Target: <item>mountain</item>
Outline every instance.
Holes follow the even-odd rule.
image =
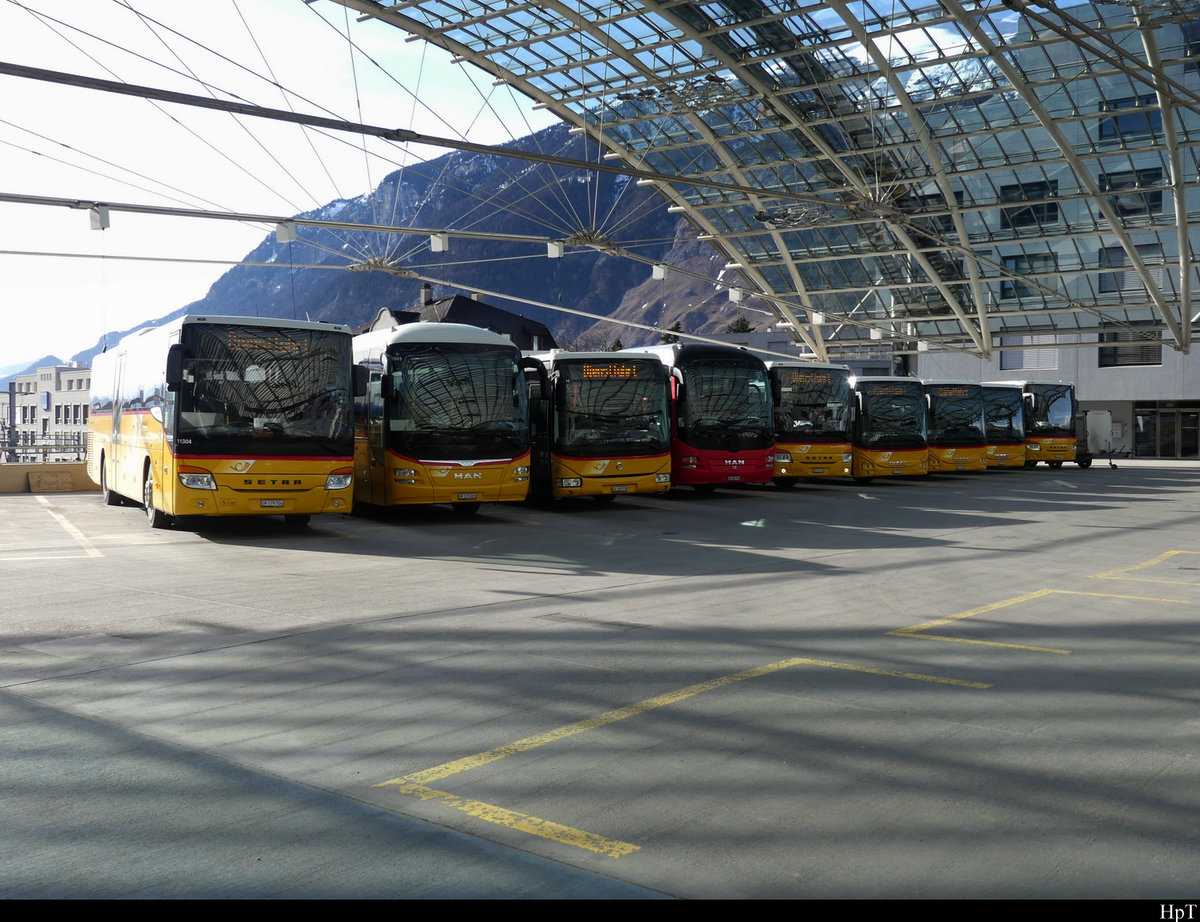
[[[451,237],[447,253],[432,253],[429,236],[299,227],[295,243],[280,242],[270,233],[244,260],[252,265],[233,267],[214,283],[205,297],[160,318],[156,323],[189,313],[323,320],[356,326],[375,316],[381,306],[406,309],[417,303],[423,281],[381,271],[348,271],[357,262],[390,260],[443,283],[434,286],[434,297],[461,292],[499,292],[536,302],[668,327],[679,321],[689,333],[723,329],[734,316],[726,308],[728,296],[681,276],[651,281],[651,265],[619,254],[625,251],[650,262],[685,262],[715,276],[726,263],[682,218],[667,212],[666,201],[624,176],[472,153],[457,152],[390,173],[371,194],[332,202],[297,218],[405,227],[467,229],[492,236],[482,239]],[[561,344],[594,345],[620,337],[626,346],[658,342],[656,333],[621,328],[547,308],[485,294],[482,300],[547,324]],[[554,157],[598,161],[599,151],[563,126],[553,126],[510,145]],[[563,258],[547,258],[545,244],[510,239],[529,236],[562,240],[575,235]],[[73,357],[83,363],[101,350],[100,344]],[[294,263],[321,268],[278,268]],[[128,331],[109,333],[109,344]]]
[[[39,368],[65,364],[62,359],[52,355],[47,355],[33,362],[21,363],[0,368],[0,390],[7,391],[9,383],[15,376],[33,373]]]

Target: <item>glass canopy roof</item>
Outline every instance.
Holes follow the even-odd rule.
[[[1157,340],[1187,352],[1190,344],[1200,228],[1200,0],[1131,0],[1101,3],[966,2],[750,0],[718,2],[555,2],[338,0],[481,67],[583,130],[626,165],[658,174],[661,193],[741,272],[746,290],[765,300],[794,335],[822,359],[871,349],[954,349],[990,357],[998,349],[1052,342],[1096,345],[1108,334]]]

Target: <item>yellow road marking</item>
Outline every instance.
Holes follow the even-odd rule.
[[[729,685],[800,665],[808,665],[980,689],[990,688],[990,684],[809,658],[794,657],[717,678],[658,696],[490,750],[374,785],[378,787],[396,787],[400,793],[435,802],[482,820],[615,858],[627,855],[641,848],[635,845],[490,804],[465,798],[429,787],[428,783],[445,779],[467,771],[583,732],[601,727]]]
[[[1180,580],[1154,579],[1138,577],[1132,577],[1120,575],[1151,567],[1163,562],[1175,556],[1183,554],[1200,554],[1200,552],[1183,550],[1170,550],[1141,563],[1126,567],[1095,574],[1092,578],[1136,581],[1145,582],[1191,585],[1197,585],[1198,581]]]
[[[990,688],[989,684],[814,659],[797,657],[783,660],[724,676],[655,697],[493,749],[398,778],[379,783],[376,787],[407,784],[429,784],[498,761],[514,754],[528,751],[586,731],[592,730],[726,686],[800,665],[810,665],[975,688]]]
[[[483,802],[464,798],[418,784],[403,784],[399,789],[401,793],[418,797],[424,801],[435,801],[440,804],[465,813],[473,817],[553,841],[581,848],[608,857],[619,858],[638,850],[640,846],[614,839],[610,839],[571,827]]]
[[[1099,593],[1053,589],[1042,589],[1023,595],[976,608],[947,617],[888,632],[890,636],[910,637],[924,639],[990,646],[1066,655],[1070,650],[957,637],[928,633],[933,629],[962,620],[969,617],[1054,594],[1074,595],[1134,600],[1173,604],[1190,604],[1188,600],[1154,597],[1147,597],[1108,593]]]

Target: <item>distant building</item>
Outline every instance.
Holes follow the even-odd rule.
[[[557,344],[549,330],[544,324],[487,304],[475,298],[459,294],[433,300],[431,287],[427,283],[422,290],[421,302],[414,310],[408,311],[382,308],[374,320],[354,330],[355,334],[411,322],[434,322],[468,324],[506,336],[522,351],[537,351],[557,348]]]
[[[0,404],[0,418],[3,424],[2,441],[5,461],[16,461],[65,460],[82,459],[86,440],[91,379],[91,368],[71,364],[38,368],[35,372],[14,376]],[[48,454],[41,449],[52,446],[63,449]]]

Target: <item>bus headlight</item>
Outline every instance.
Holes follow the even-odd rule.
[[[529,466],[519,466],[514,469],[514,474],[519,475],[529,475]]]
[[[347,488],[351,486],[353,479],[353,473],[352,469],[340,469],[328,475],[325,487],[326,490],[339,490]]]
[[[215,491],[217,489],[214,477],[210,472],[200,468],[180,466],[177,471],[180,482],[186,488]]]
[[[655,483],[670,483],[670,473],[659,473],[655,475]]]
[[[1042,446],[1038,443],[1026,443],[1026,451],[1040,451]]]
[[[850,463],[852,460],[852,452],[845,452],[842,457],[842,463]]]
[[[577,477],[575,478],[564,478],[555,480],[555,486],[563,488],[582,488],[582,479]]]
[[[792,459],[790,452],[782,451],[776,451],[774,459],[777,463],[790,463]]]
[[[416,472],[415,469],[393,469],[393,476],[399,478],[412,478],[416,476]]]

